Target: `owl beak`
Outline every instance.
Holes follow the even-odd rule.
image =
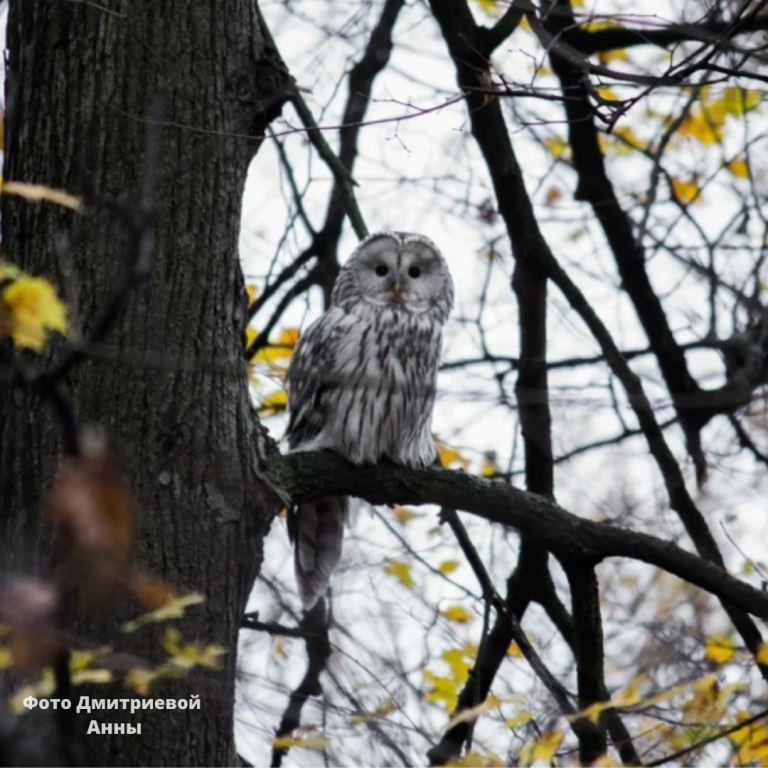
[[[392,289],[392,293],[393,301],[400,302],[402,299],[402,287],[399,281],[396,281]]]

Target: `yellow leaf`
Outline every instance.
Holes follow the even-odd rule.
[[[354,715],[350,718],[350,724],[357,724],[366,723],[384,717],[397,709],[397,703],[391,698],[389,698],[380,706],[371,712],[361,712]]]
[[[438,565],[438,569],[440,573],[446,575],[456,570],[459,566],[459,562],[456,560],[449,559],[443,561]]]
[[[484,452],[483,461],[480,472],[481,475],[487,477],[497,474],[500,470],[496,461],[497,455],[495,451],[491,450]],[[550,201],[550,194],[552,190],[556,190],[560,193],[559,189],[553,187],[547,194],[547,205]]]
[[[259,416],[266,417],[275,415],[282,412],[286,409],[288,400],[287,393],[284,389],[276,390],[263,398],[259,404],[258,409]]]
[[[277,340],[260,349],[253,358],[253,362],[260,361],[273,362],[281,360],[286,360],[290,359],[294,348],[299,338],[299,330],[296,328],[288,328],[282,330]]]
[[[289,327],[282,330],[278,338],[278,344],[283,346],[294,347],[300,338],[300,329],[293,327]]]
[[[581,25],[581,28],[587,31],[592,32],[610,29],[618,29],[623,27],[623,25],[611,19],[604,19],[592,18]]]
[[[463,710],[451,719],[446,727],[448,731],[460,723],[474,721],[482,714],[498,706],[498,704],[489,698],[485,702]]]
[[[622,47],[610,50],[602,51],[598,53],[598,58],[603,65],[607,65],[614,61],[622,61],[630,59],[627,53]]]
[[[112,671],[105,669],[85,669],[73,673],[71,676],[71,681],[73,685],[92,684],[106,684],[112,682],[113,678]]]
[[[404,524],[415,518],[424,516],[423,513],[420,513],[405,507],[395,506],[392,511],[396,519],[402,524]]]
[[[731,174],[738,178],[749,178],[749,169],[745,160],[741,158],[735,158],[725,163],[725,167],[731,172]]]
[[[601,716],[602,712],[609,708],[611,705],[610,701],[599,701],[591,704],[579,712],[567,716],[568,721],[574,721],[583,717],[589,719],[593,724],[597,725]]]
[[[467,623],[473,620],[474,617],[461,605],[453,605],[439,611],[440,615],[451,621],[458,623]]]
[[[13,657],[11,652],[9,648],[5,647],[0,647],[0,670],[5,669],[9,667],[13,664]]]
[[[554,757],[556,751],[565,736],[562,732],[554,730],[548,730],[543,733],[534,746],[532,754],[532,762],[539,760],[546,763],[550,763]]]
[[[492,693],[489,693],[487,697],[486,702],[490,707],[499,707],[502,703],[502,699],[496,696]],[[513,695],[508,697],[503,700],[507,700],[511,701],[517,698]]]
[[[258,286],[254,284],[245,284],[245,290],[247,297],[247,302],[249,307],[255,302],[260,292],[260,290]]]
[[[597,86],[595,90],[596,90],[603,99],[614,101],[618,100],[618,97],[614,91],[610,87],[606,86]]]
[[[17,715],[25,714],[28,710],[23,703],[25,698],[29,696],[37,698],[47,698],[51,697],[56,689],[56,683],[52,667],[47,667],[42,670],[40,678],[36,681],[25,685],[18,689],[9,700],[9,705],[12,712]]]
[[[570,156],[570,145],[564,139],[557,137],[553,137],[544,141],[544,146],[554,158],[565,158]]]
[[[726,116],[739,116],[755,108],[759,103],[764,95],[763,91],[746,89],[733,86],[724,88],[719,98],[706,104],[706,110],[715,120],[722,122]]]
[[[458,450],[447,445],[437,439],[436,444],[441,465],[446,469],[456,464],[460,465],[465,471],[469,466],[470,462]]]
[[[639,137],[630,126],[626,126],[622,125],[615,128],[610,134],[602,133],[598,134],[598,139],[600,147],[603,151],[617,156],[630,154],[635,150],[643,150],[648,146],[646,142]]]
[[[467,662],[466,658],[467,654],[460,648],[447,649],[442,654],[442,658],[449,666],[454,677],[459,683],[463,684],[468,680],[471,664]]]
[[[499,5],[499,0],[475,0],[475,1],[482,11],[494,18],[498,18],[500,16],[501,12]]]
[[[590,763],[590,768],[619,768],[623,764],[615,761],[609,754],[605,753]]]
[[[613,696],[611,700],[612,706],[623,708],[634,706],[638,704],[642,701],[642,696],[640,690],[640,685],[648,680],[644,675],[638,675],[632,679],[628,685]]]
[[[672,188],[675,196],[681,203],[691,203],[698,197],[700,192],[698,184],[695,180],[684,180],[673,176],[672,181]]]
[[[523,725],[531,721],[534,716],[532,712],[528,711],[523,711],[510,718],[506,719],[506,724],[511,728]]]
[[[768,641],[765,641],[760,644],[756,655],[756,659],[759,664],[764,664],[768,665]]]
[[[682,704],[682,708],[687,721],[701,723],[717,722],[724,712],[721,691],[718,681],[714,675],[708,675],[694,682],[692,698]]]
[[[205,645],[183,642],[180,631],[173,626],[165,630],[163,642],[163,647],[171,657],[172,664],[183,669],[190,669],[196,666],[201,666],[212,669],[219,669],[219,657],[227,653],[223,647],[215,644]]]
[[[144,667],[134,667],[125,675],[125,686],[142,695],[148,695],[151,684],[158,676],[154,671]]]
[[[23,271],[11,263],[0,260],[0,282],[15,280],[24,275]]]
[[[500,757],[493,753],[483,753],[473,750],[471,750],[463,756],[450,761],[445,764],[447,768],[493,768],[506,765],[506,762]]]
[[[743,100],[740,105],[740,107],[747,111],[755,108],[762,100],[766,91],[754,89],[745,89],[743,92]]]
[[[733,642],[728,638],[720,635],[713,635],[706,639],[705,650],[705,658],[710,661],[720,664],[727,662],[735,655],[735,650],[733,646]]]
[[[768,765],[768,728],[764,723],[756,722],[730,733],[728,738],[736,748],[736,759],[733,763],[739,765],[746,765],[753,763],[763,766]],[[737,723],[752,718],[752,713],[748,711],[741,711],[736,715]]]
[[[69,666],[71,672],[79,671],[88,667],[92,662],[95,656],[95,654],[91,651],[74,650],[70,653]]]
[[[619,126],[613,131],[613,135],[621,138],[626,143],[637,149],[642,149],[646,148],[647,144],[637,136],[630,126]]]
[[[11,181],[2,181],[0,188],[2,194],[19,196],[29,201],[35,202],[46,201],[80,212],[84,211],[84,205],[81,199],[62,190],[59,190],[43,185]]]
[[[65,306],[58,297],[52,284],[44,278],[25,276],[21,276],[3,290],[0,296],[0,336],[10,335],[17,346],[38,350],[44,346],[49,331],[57,331],[63,334],[67,333],[68,327]]]
[[[722,121],[718,121],[712,114],[708,113],[701,109],[693,109],[679,125],[677,131],[679,135],[690,137],[698,141],[703,144],[710,144],[722,142],[723,136]]]
[[[452,711],[456,705],[458,693],[458,683],[456,679],[437,675],[425,668],[421,673],[430,686],[425,695],[425,700],[438,703],[442,702],[447,711]]]
[[[412,589],[416,584],[410,572],[410,566],[406,563],[402,561],[389,561],[384,568],[385,573],[396,578],[408,589]]]
[[[512,641],[509,646],[507,650],[507,655],[514,657],[522,657],[522,652],[517,642],[518,641]]]
[[[121,627],[121,631],[128,633],[132,632],[148,623],[154,623],[166,621],[183,617],[186,607],[204,602],[204,596],[198,593],[191,593],[191,594],[173,599],[158,609],[125,623]]]
[[[269,343],[258,350],[251,360],[251,364],[266,363],[273,371],[284,372],[291,357],[300,335],[299,328],[285,328],[280,333],[277,340]],[[246,342],[249,347],[260,333],[249,326],[246,329]]]
[[[329,740],[325,737],[319,736],[313,736],[309,737],[301,736],[284,736],[274,738],[272,742],[273,748],[278,749],[298,748],[320,750],[327,748],[329,744]]]
[[[70,659],[69,663],[70,671],[73,673],[89,668],[97,657],[110,652],[111,648],[107,646],[91,651],[77,650],[70,651]]]

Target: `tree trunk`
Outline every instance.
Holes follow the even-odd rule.
[[[142,190],[148,117],[158,97],[163,116],[157,173],[157,203],[151,271],[145,284],[126,296],[124,310],[96,356],[90,355],[67,376],[78,424],[99,424],[107,429],[119,466],[133,489],[140,515],[139,561],[181,591],[200,591],[208,597],[204,605],[189,609],[180,627],[186,640],[220,644],[229,649],[222,672],[185,680],[180,687],[152,690],[153,696],[201,694],[201,711],[143,712],[133,717],[107,712],[109,719],[142,723],[142,736],[84,736],[90,715],[79,716],[75,725],[88,765],[220,765],[234,762],[233,718],[235,650],[241,614],[261,557],[261,542],[275,508],[255,472],[261,429],[250,408],[243,352],[245,298],[237,251],[242,190],[249,161],[260,144],[241,135],[259,136],[284,102],[290,79],[267,39],[255,0],[165,0],[101,3],[10,0],[5,178],[139,202]],[[3,257],[32,273],[48,275],[63,292],[85,337],[119,276],[127,248],[125,228],[105,209],[81,216],[49,204],[34,204],[5,196],[2,206]],[[40,514],[40,493],[49,484],[61,452],[61,427],[49,406],[26,387],[0,393],[0,558],[4,571],[40,572],[47,556],[47,536]],[[157,630],[93,638],[93,624],[78,623],[74,628],[89,639],[146,656],[159,651]]]

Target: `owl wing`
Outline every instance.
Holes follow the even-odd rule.
[[[332,307],[313,323],[300,338],[294,351],[287,376],[288,390],[288,405],[290,414],[287,434],[290,449],[294,449],[310,441],[318,435],[327,421],[335,390],[341,385],[338,357],[339,351],[355,332],[356,323],[353,317],[337,307]]]

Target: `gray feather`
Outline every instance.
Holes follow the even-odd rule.
[[[348,505],[346,497],[325,497],[298,505],[296,516],[294,550],[294,561],[296,577],[303,608],[307,611],[311,610],[319,599],[327,591],[331,575],[341,557],[344,525]]]
[[[374,463],[385,457],[409,467],[423,467],[433,463],[436,453],[431,426],[443,326],[453,304],[453,285],[446,263],[432,241],[421,235],[386,231],[368,237],[355,251],[337,276],[329,309],[305,331],[297,344],[288,373],[289,409],[288,443],[291,451],[331,449],[355,463]],[[299,505],[296,521],[296,571],[303,602],[314,601],[326,590],[330,574],[340,558],[345,508],[321,499],[311,505]]]

